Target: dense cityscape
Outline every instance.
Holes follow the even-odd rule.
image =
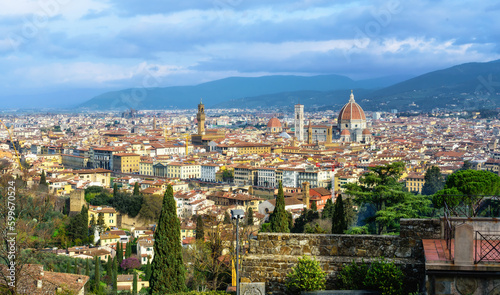
[[[242,257],[238,255],[243,282],[251,284],[253,274],[251,254],[259,253],[258,236],[266,232],[288,232],[301,234],[401,235],[400,218],[435,218],[443,215],[433,195],[447,183],[460,171],[486,171],[495,177],[489,185],[496,187],[474,193],[495,195],[497,190],[500,159],[498,147],[500,120],[480,111],[438,111],[430,113],[364,112],[351,93],[342,109],[309,112],[300,104],[295,105],[293,113],[244,109],[221,110],[207,109],[201,101],[195,110],[163,111],[138,111],[133,109],[104,113],[4,115],[1,150],[4,185],[16,187],[18,204],[6,207],[17,211],[17,226],[23,228],[23,238],[17,237],[19,252],[27,266],[23,271],[30,273],[41,271],[44,277],[37,281],[54,294],[104,294],[122,291],[137,294],[150,292],[154,286],[155,250],[167,198],[171,198],[178,226],[168,222],[169,230],[175,229],[185,266],[186,284],[190,290],[216,290],[235,291],[235,212],[240,209],[245,215],[238,231]],[[358,191],[368,188],[375,191],[380,186],[392,187],[387,192],[377,191],[376,195],[393,194],[383,204]],[[35,292],[37,285],[23,277],[22,292]],[[370,183],[369,176],[390,177],[395,183]],[[278,210],[283,210],[287,226],[278,226]],[[259,282],[282,276],[274,273],[258,277]],[[394,294],[402,292],[403,274]],[[344,278],[333,285],[349,287]],[[281,246],[278,254],[294,255]],[[418,288],[418,280],[409,281],[411,288]]]

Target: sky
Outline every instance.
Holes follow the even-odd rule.
[[[306,75],[333,74],[345,75],[353,79],[361,79],[397,75],[413,76],[467,62],[482,62],[500,59],[500,5],[498,1],[420,0],[373,0],[351,1],[317,0],[146,0],[3,0],[0,15],[0,100],[7,104],[21,104],[26,95],[80,90],[82,95],[74,100],[82,100],[111,89],[192,85],[231,76],[257,76],[281,74]]]

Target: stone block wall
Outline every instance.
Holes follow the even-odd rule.
[[[425,285],[425,273],[423,248],[421,239],[426,238],[439,239],[441,232],[439,219],[406,219],[401,221],[400,235],[396,236],[382,235],[347,235],[313,234],[258,233],[258,240],[251,240],[249,253],[243,257],[241,281],[266,282],[266,290],[271,291],[275,294],[285,294],[284,280],[301,255],[312,255],[319,261],[323,269],[327,274],[327,288],[333,289],[337,283],[337,274],[344,265],[353,262],[360,263],[364,262],[369,263],[379,257],[384,257],[400,266],[405,273],[407,278],[405,285],[410,290],[416,291],[418,284],[422,289]]]

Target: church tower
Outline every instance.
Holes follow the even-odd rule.
[[[198,127],[198,135],[205,135],[205,119],[204,106],[201,100],[200,99],[200,104],[198,104],[198,111],[197,115]]]
[[[156,130],[157,129],[157,125],[156,116],[154,116],[153,121],[153,130]]]
[[[296,105],[295,106],[295,117],[294,121],[295,123],[294,129],[295,127],[295,137],[296,137],[298,141],[304,141],[304,105],[298,104]]]

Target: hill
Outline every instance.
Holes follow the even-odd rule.
[[[371,99],[365,107],[376,110],[386,110],[394,108],[404,110],[413,110],[417,109],[428,111],[434,108],[461,109],[471,109],[494,108],[500,105],[500,60],[481,63],[468,63],[455,66],[445,69],[431,72],[396,84],[379,90],[374,91],[370,94]]]
[[[322,92],[341,90],[347,91],[353,88],[381,88],[392,84],[396,81],[402,81],[399,77],[388,77],[375,79],[356,81],[344,76],[334,75],[309,76],[274,76],[252,77],[232,77],[192,86],[179,86],[159,88],[135,88],[109,92],[97,96],[79,106],[80,109],[100,110],[107,109],[124,109],[128,108],[141,109],[161,109],[194,108],[202,98],[207,107],[231,107],[239,99],[244,102],[241,106],[257,106],[258,102],[252,102],[248,97],[268,96],[273,93],[285,93],[279,95],[285,97],[287,92],[294,95],[289,95],[288,102],[296,98],[295,102],[303,95],[307,93],[323,97],[317,101],[329,104]],[[266,103],[265,105],[271,106],[275,105]],[[263,97],[257,100],[262,101]]]

